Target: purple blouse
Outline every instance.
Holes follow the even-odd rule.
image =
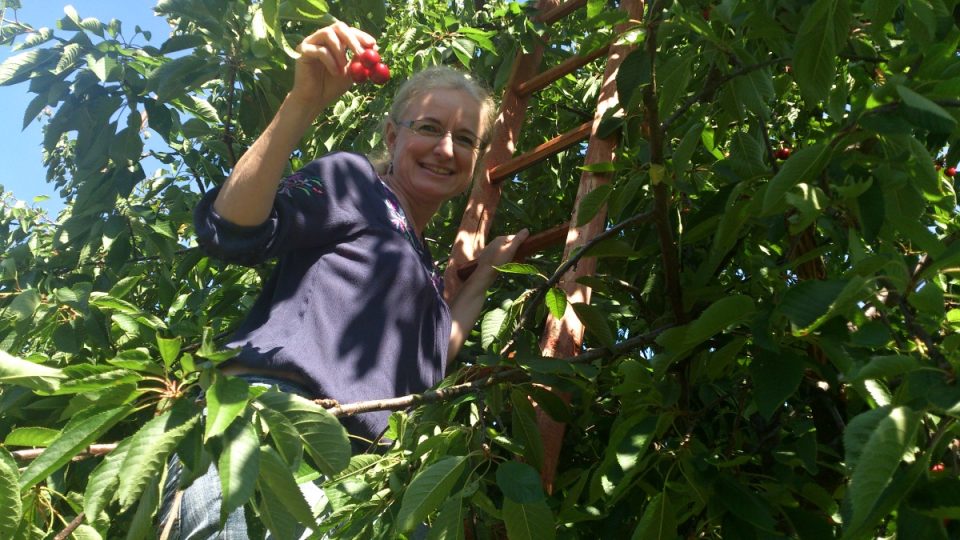
[[[427,247],[417,238],[394,193],[381,181],[369,161],[361,155],[338,151],[316,160],[281,182],[270,217],[260,226],[242,227],[224,220],[211,208],[218,190],[207,192],[194,212],[199,245],[210,255],[231,262],[252,266],[274,257],[279,261],[254,306],[227,346],[241,348],[240,354],[229,362],[282,374],[297,373],[310,384],[308,390],[316,397],[333,398],[344,404],[422,392],[439,381],[443,374],[451,325],[449,309],[442,297],[442,281]],[[343,420],[349,432],[373,439],[385,429],[390,412],[374,412]]]

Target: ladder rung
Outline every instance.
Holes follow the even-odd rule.
[[[528,237],[518,249],[513,261],[519,261],[523,260],[532,254],[542,251],[549,247],[559,244],[565,240],[569,227],[569,221]],[[468,261],[466,264],[458,269],[457,273],[461,280],[466,280],[475,270],[477,265],[477,261]]]
[[[544,88],[553,82],[573,72],[587,64],[607,54],[609,50],[610,44],[584,55],[580,55],[572,57],[557,65],[518,85],[516,91],[519,95],[524,96],[531,94]]]
[[[587,0],[568,0],[562,4],[542,13],[537,19],[544,24],[549,25],[559,20],[587,4]]]
[[[572,130],[558,136],[538,146],[531,150],[493,168],[488,172],[491,184],[497,184],[519,172],[546,158],[551,156],[589,137],[591,133],[593,121],[591,120]]]

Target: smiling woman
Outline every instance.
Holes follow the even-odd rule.
[[[448,358],[454,358],[480,313],[486,290],[497,276],[494,267],[510,261],[528,233],[495,239],[481,254],[476,270],[447,304],[442,280],[422,235],[425,226],[443,203],[468,188],[483,154],[494,107],[488,91],[462,72],[438,66],[413,75],[400,89],[383,129],[387,155],[378,168],[363,155],[339,151],[316,159],[291,176],[281,177],[290,154],[315,118],[352,86],[347,56],[375,48],[374,37],[340,22],[309,35],[300,45],[294,85],[266,130],[237,164],[226,183],[204,195],[194,214],[199,244],[207,252],[226,261],[254,265],[276,257],[278,264],[246,319],[227,346],[241,350],[237,356],[221,365],[220,375],[245,377],[251,383],[281,386],[302,395],[347,403],[388,396],[420,393],[442,380]],[[214,468],[184,492],[178,512],[173,511],[169,489],[163,514],[184,538],[214,537],[219,527],[219,500],[208,491],[219,489]],[[384,411],[344,420],[358,451],[370,449],[386,430],[389,413]],[[243,507],[228,517],[224,527],[243,538],[246,533]],[[171,466],[172,487],[180,468]]]

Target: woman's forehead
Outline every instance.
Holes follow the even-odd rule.
[[[425,91],[411,98],[404,111],[404,117],[410,117],[423,118],[428,117],[439,121],[454,120],[467,125],[463,127],[480,127],[482,111],[480,103],[466,91],[458,89],[438,88]]]

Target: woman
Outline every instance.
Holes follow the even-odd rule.
[[[447,359],[454,358],[482,310],[485,290],[497,276],[494,266],[510,261],[528,233],[497,238],[481,252],[477,268],[448,306],[443,297],[443,285],[421,233],[442,203],[468,189],[486,146],[494,111],[489,93],[463,74],[446,68],[429,69],[412,77],[398,92],[383,131],[388,157],[378,170],[362,155],[340,152],[319,158],[288,178],[281,178],[289,156],[315,118],[349,88],[348,51],[356,54],[377,44],[370,35],[339,22],[314,33],[300,44],[293,87],[266,130],[241,159],[223,187],[207,194],[196,210],[198,241],[212,256],[249,265],[277,256],[277,266],[249,315],[228,346],[240,348],[241,352],[223,370],[258,382],[275,383],[314,398],[332,398],[345,403],[421,392],[441,380]],[[383,411],[344,421],[355,440],[372,441],[384,431],[389,413]],[[192,503],[186,493],[180,517],[186,527],[207,530],[182,514],[205,499],[215,526],[219,503],[205,491]],[[227,526],[244,526],[242,515]]]

